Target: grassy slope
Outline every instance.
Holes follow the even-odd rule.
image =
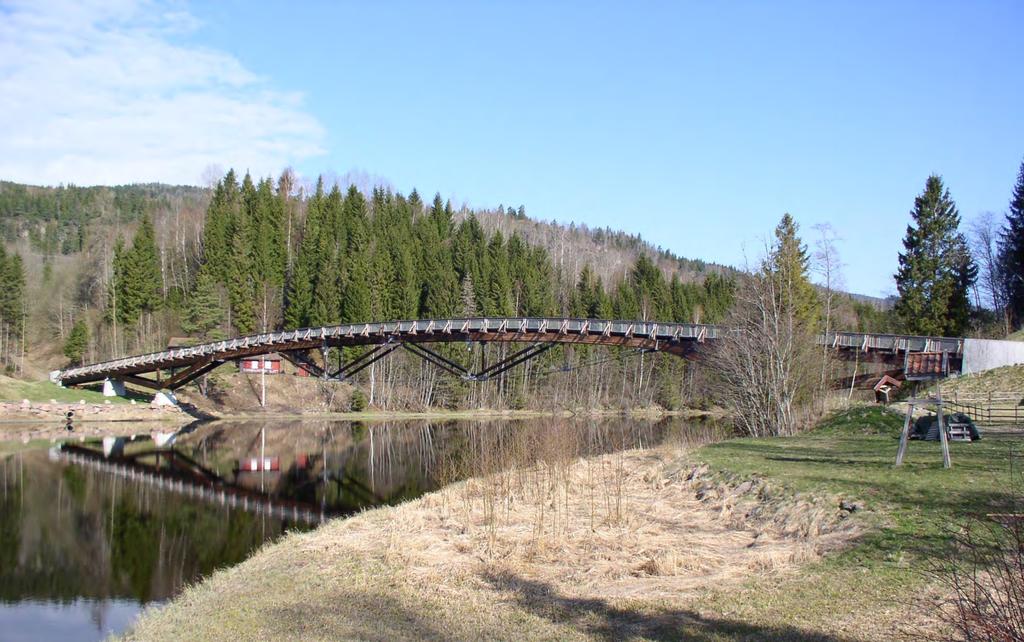
[[[942,391],[945,398],[951,398],[955,395],[964,398],[985,399],[988,394],[1000,395],[1013,394],[1024,395],[1024,365],[1013,365],[993,369],[974,375],[946,379],[942,384]]]
[[[1018,457],[1024,443],[1018,436],[990,435],[976,443],[951,443],[953,469],[943,470],[939,443],[911,441],[903,468],[893,467],[901,418],[878,408],[860,408],[835,415],[815,431],[788,439],[736,439],[702,448],[696,455],[717,469],[741,476],[761,475],[793,491],[828,491],[863,503],[869,521],[875,526],[851,548],[804,568],[797,578],[781,583],[751,583],[744,592],[713,595],[708,606],[742,616],[744,620],[768,623],[781,621],[814,629],[830,629],[836,623],[836,611],[859,613],[835,632],[854,635],[870,632],[882,638],[925,582],[921,572],[948,554],[948,531],[961,519],[1006,509],[1012,502],[1011,453]]]
[[[101,390],[63,388],[49,381],[24,381],[0,375],[0,401],[17,402],[27,399],[31,402],[40,403],[50,403],[51,399],[61,403],[77,403],[82,400],[88,403],[97,403],[102,404],[109,400],[113,403],[128,403],[128,399],[117,397],[103,397]]]

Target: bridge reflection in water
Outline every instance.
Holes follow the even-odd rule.
[[[196,426],[177,435],[169,448],[160,449],[147,437],[119,442],[78,443],[47,451],[28,451],[0,458],[0,609],[43,603],[71,610],[71,604],[116,605],[166,600],[186,585],[218,569],[243,561],[254,549],[290,530],[307,530],[326,518],[407,500],[466,476],[482,474],[537,461],[567,461],[578,456],[656,445],[667,439],[681,439],[716,427],[675,418],[658,421],[623,419],[573,421],[554,419],[371,423],[331,422],[216,422]],[[277,470],[250,470],[252,460],[275,460]]]

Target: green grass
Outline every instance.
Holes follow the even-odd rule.
[[[49,381],[26,381],[5,377],[0,377],[0,401],[19,402],[25,399],[35,403],[50,403],[51,399],[61,403],[77,403],[82,400],[88,403],[97,403],[102,404],[109,400],[112,403],[128,403],[129,399],[118,397],[103,397],[101,386],[95,389],[81,388],[63,388]]]
[[[1024,341],[1024,328],[1008,335],[1007,338],[1009,340],[1020,341]]]
[[[1019,494],[1019,473],[1024,442],[1022,436],[990,434],[973,443],[951,442],[952,469],[943,469],[940,443],[911,441],[902,468],[893,466],[903,418],[877,407],[853,409],[833,415],[811,432],[788,438],[730,440],[702,448],[696,455],[715,470],[741,477],[758,475],[792,492],[829,493],[864,504],[861,516],[868,530],[852,546],[805,569],[797,579],[778,585],[750,585],[746,603],[733,595],[718,595],[711,600],[725,610],[738,610],[751,618],[773,620],[785,614],[787,621],[800,621],[813,626],[827,626],[826,614],[834,611],[838,598],[851,610],[864,609],[866,627],[873,624],[870,614],[878,612],[878,603],[901,604],[925,583],[925,570],[950,555],[950,533],[961,521],[1013,509]]]

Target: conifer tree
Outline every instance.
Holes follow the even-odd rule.
[[[702,312],[701,322],[713,324],[721,322],[732,306],[735,299],[737,286],[735,279],[723,276],[716,273],[712,273],[705,277],[701,290],[699,306]]]
[[[430,217],[420,219],[418,226],[418,238],[421,254],[419,269],[422,296],[421,300],[420,313],[425,317],[442,318],[450,316],[455,310],[459,286],[452,261],[449,247],[443,238],[439,236],[437,220]]]
[[[227,291],[231,309],[231,324],[239,335],[254,332],[256,325],[255,292],[255,278],[252,253],[250,220],[246,212],[242,211],[237,214],[233,230],[231,262],[228,269]]]
[[[214,331],[219,327],[223,320],[223,314],[220,297],[217,291],[217,285],[207,266],[203,266],[200,270],[182,321],[182,329],[190,335],[205,339],[220,338],[214,335]]]
[[[89,343],[89,333],[88,326],[85,320],[80,317],[74,324],[63,346],[63,355],[69,359],[72,366],[81,365]]]
[[[969,316],[968,290],[976,278],[977,270],[970,256],[965,238],[959,231],[960,218],[955,204],[940,177],[933,175],[927,179],[924,191],[917,197],[911,214],[913,221],[907,228],[904,244],[905,251],[899,255],[899,270],[895,276],[899,296],[894,309],[902,330],[911,334],[961,336],[967,331]]]
[[[346,284],[341,302],[342,308],[342,320],[346,322],[366,322],[371,321],[371,279],[369,261],[369,250],[368,243],[365,239],[365,232],[362,225],[357,225],[351,230],[349,252],[347,259],[348,269]]]
[[[0,361],[13,366],[15,353],[14,348],[16,344],[12,339],[25,340],[23,334],[26,309],[25,292],[25,277],[23,264],[19,254],[8,255],[0,243]]]
[[[484,314],[490,316],[512,316],[514,312],[512,298],[508,255],[503,236],[499,231],[493,235],[488,245],[488,263],[490,271],[488,286],[488,296],[487,303],[483,307]]]
[[[635,263],[629,279],[635,292],[636,306],[636,318],[644,320],[667,318],[666,312],[670,301],[668,289],[664,276],[658,267],[645,254],[641,254]]]
[[[462,280],[459,314],[465,317],[475,317],[479,315],[479,311],[477,306],[472,276],[467,273]]]
[[[326,326],[338,324],[341,314],[341,286],[338,262],[328,248],[321,247],[324,259],[318,272],[310,313],[309,324],[313,326]],[[327,237],[327,234],[321,234],[322,239]]]
[[[775,230],[775,242],[766,261],[765,272],[777,278],[779,285],[779,291],[784,297],[784,305],[791,305],[800,321],[810,324],[815,322],[818,315],[818,297],[809,278],[809,258],[806,247],[798,237],[798,226],[790,215],[786,212]]]
[[[239,200],[238,185],[234,171],[230,170],[214,189],[214,193],[207,211],[204,229],[203,244],[204,263],[209,265],[212,274],[218,282],[224,284],[228,282],[231,262],[233,226],[235,214]]]
[[[672,320],[678,322],[695,322],[694,315],[698,297],[692,283],[682,283],[677,274],[673,274],[670,284],[671,316]]]
[[[1000,272],[1004,281],[1003,287],[1007,295],[1008,312],[1012,327],[1017,328],[1024,324],[1024,163],[1022,163],[1010,202],[1006,223],[1000,234],[999,257]]]
[[[313,302],[317,270],[319,266],[319,250],[320,230],[324,200],[324,188],[322,176],[320,177],[313,195],[308,202],[301,242],[288,286],[285,314],[285,327],[289,329],[304,327],[310,325],[310,319]]]
[[[249,214],[254,234],[252,243],[253,265],[257,293],[260,305],[259,316],[264,330],[274,325],[277,317],[277,308],[285,274],[285,230],[283,226],[283,202],[274,195],[271,179],[265,179],[260,182],[253,195]]]
[[[129,249],[124,248],[123,240],[119,238],[115,245],[113,260],[113,292],[109,302],[110,312],[116,314],[116,321],[123,324],[134,324],[143,312],[151,312],[158,308],[162,300],[162,278],[153,227],[148,217],[144,217]]]
[[[411,319],[416,317],[419,313],[420,288],[415,269],[415,261],[411,238],[402,239],[392,249],[391,265],[394,275],[390,291],[391,309],[396,319]]]

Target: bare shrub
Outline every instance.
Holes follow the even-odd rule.
[[[1017,514],[994,522],[972,522],[952,537],[956,552],[951,559],[936,566],[931,573],[946,595],[936,601],[935,608],[938,618],[951,627],[956,637],[944,633],[942,637],[972,641],[999,641],[1024,640],[1024,524]]]
[[[792,281],[766,271],[745,278],[738,288],[736,302],[725,324],[733,329],[715,352],[711,362],[722,379],[720,394],[724,403],[733,411],[737,427],[746,434],[755,437],[794,434],[811,420],[811,402],[819,391],[818,375],[823,371],[822,360],[828,357],[816,348],[816,329],[812,323],[803,318],[792,304]]]

